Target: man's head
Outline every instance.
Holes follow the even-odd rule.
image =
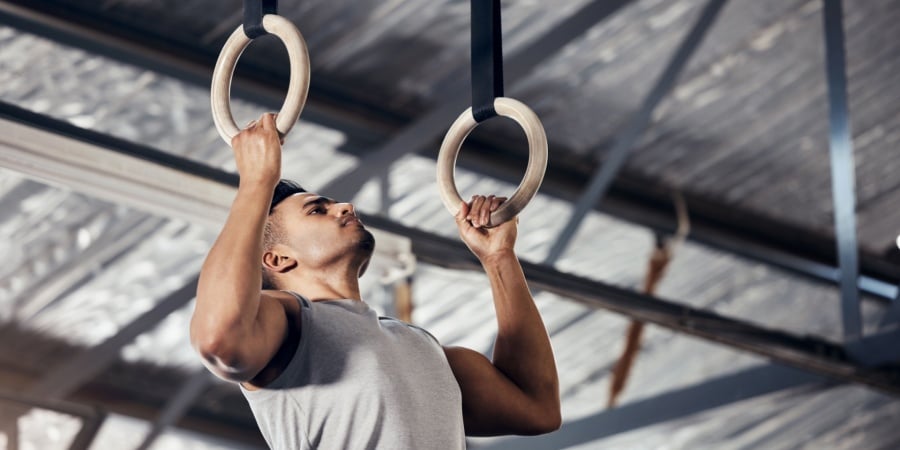
[[[363,274],[374,249],[374,236],[359,222],[352,204],[340,203],[307,191],[293,181],[281,180],[274,190],[264,233],[262,270],[263,274],[263,289],[278,289],[280,280],[296,271],[355,270],[359,277]]]

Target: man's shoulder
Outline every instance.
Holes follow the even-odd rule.
[[[392,317],[384,316],[379,316],[379,321],[394,324],[408,328],[417,331],[426,336],[432,340],[440,346],[441,345],[438,339],[426,329],[420,326],[415,325]]]
[[[264,289],[260,291],[262,295],[271,297],[276,298],[291,298],[296,299],[296,296],[292,293],[288,291],[267,289]]]
[[[274,302],[280,304],[287,312],[295,312],[300,310],[302,305],[300,298],[289,292],[277,290],[262,290],[260,298],[262,302]]]

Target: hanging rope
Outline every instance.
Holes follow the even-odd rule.
[[[642,288],[643,293],[651,296],[655,294],[657,286],[664,276],[667,268],[674,256],[675,252],[685,240],[690,230],[690,223],[685,203],[681,194],[676,192],[673,196],[678,220],[678,225],[675,235],[667,240],[662,234],[656,234],[655,245],[647,264],[647,270]],[[626,341],[621,355],[613,370],[610,386],[607,407],[611,408],[615,407],[619,396],[624,389],[640,348],[645,323],[635,320],[630,323],[626,336]]]
[[[437,161],[437,179],[442,201],[453,216],[458,212],[463,201],[459,194],[454,178],[456,160],[464,140],[478,124],[492,117],[501,116],[511,118],[523,128],[529,143],[529,159],[525,175],[514,193],[491,215],[488,226],[496,226],[517,216],[537,192],[542,182],[547,163],[547,139],[543,126],[535,113],[523,103],[504,96],[501,19],[499,0],[471,0],[471,63],[472,107],[463,112],[451,126],[443,141]]]

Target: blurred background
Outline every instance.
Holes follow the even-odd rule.
[[[535,109],[548,133],[550,161],[542,190],[520,216],[518,250],[553,342],[561,384],[564,426],[546,437],[471,438],[470,449],[577,448],[696,449],[783,448],[887,449],[900,447],[900,372],[897,368],[900,206],[900,88],[900,1],[843,2],[846,83],[828,83],[822,0],[570,0],[564,1],[502,0],[506,93]],[[198,269],[216,234],[237,180],[230,150],[214,129],[209,106],[209,82],[220,47],[242,21],[242,2],[235,0],[0,0],[0,449],[171,449],[260,448],[265,446],[240,390],[205,373],[187,338]],[[496,328],[488,283],[458,239],[454,222],[439,200],[434,165],[442,136],[469,101],[469,2],[458,0],[281,0],[278,13],[296,24],[309,46],[313,78],[307,106],[284,146],[284,174],[311,190],[355,203],[379,241],[376,259],[364,279],[364,299],[378,310],[427,328],[445,345],[462,345],[490,354]],[[467,140],[456,169],[461,194],[512,194],[528,161],[527,141],[515,122],[497,118],[480,125]],[[251,44],[238,65],[231,97],[239,125],[281,106],[289,75],[287,55],[279,40],[266,35]],[[859,268],[839,267],[836,246],[854,244],[847,234],[835,235],[830,154],[830,131],[847,119],[854,159],[836,168],[855,175],[854,213]],[[626,383],[612,407],[610,387],[632,318],[649,322]],[[651,297],[640,295],[657,241],[668,242],[667,266]],[[829,92],[847,92],[849,113],[829,125]],[[678,203],[691,228],[683,244],[677,245]]]

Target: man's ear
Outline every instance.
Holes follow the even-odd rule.
[[[264,251],[262,261],[264,267],[268,270],[275,273],[285,273],[293,269],[297,266],[297,261],[286,253],[281,251],[278,244],[274,248]]]

